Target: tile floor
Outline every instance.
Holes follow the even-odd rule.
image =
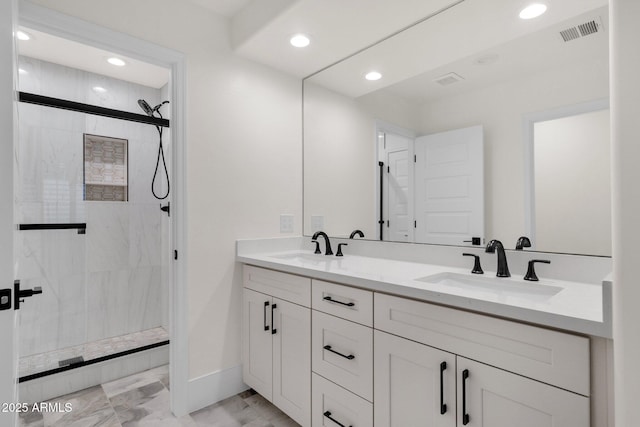
[[[183,417],[177,418],[171,414],[169,407],[169,378],[167,365],[54,399],[47,402],[51,411],[24,413],[20,414],[20,427],[144,427],[149,426],[174,427],[300,427],[293,420],[252,390],[249,390]],[[64,409],[70,403],[72,410],[66,413]]]

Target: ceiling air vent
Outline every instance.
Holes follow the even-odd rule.
[[[565,42],[567,42],[583,37],[600,32],[602,30],[602,26],[601,22],[599,18],[592,20],[564,30],[560,31],[560,35]]]
[[[462,77],[457,74],[452,72],[439,77],[433,81],[443,86],[447,86],[458,82],[464,80]]]

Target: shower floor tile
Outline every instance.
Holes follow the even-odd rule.
[[[70,404],[73,410],[67,412],[62,411],[21,413],[19,419],[20,427],[54,427],[63,426],[86,427],[137,427],[152,426],[181,427],[297,427],[300,426],[274,406],[252,390],[246,391],[193,413],[180,418],[173,416],[170,411],[170,393],[167,386],[169,369],[167,365],[54,399],[47,402],[58,407]]]
[[[130,334],[105,339],[88,343],[84,345],[75,346],[49,352],[22,357],[19,360],[19,376],[22,377],[54,369],[59,368],[59,361],[81,356],[85,361],[94,359],[164,341],[169,339],[168,333],[161,327],[155,328]]]

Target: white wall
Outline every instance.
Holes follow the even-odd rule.
[[[604,58],[584,63],[579,63],[529,76],[523,76],[497,85],[428,103],[422,107],[419,128],[421,135],[480,124],[484,125],[485,137],[485,200],[486,236],[501,240],[508,246],[515,245],[516,240],[525,231],[524,196],[524,161],[523,116],[528,113],[537,112],[608,97],[608,59]]]
[[[301,93],[299,80],[235,56],[229,48],[227,21],[203,8],[172,0],[115,0],[107,2],[89,2],[82,0],[38,0],[34,3],[185,53],[187,76],[187,141],[172,141],[186,145],[187,159],[188,283],[176,286],[188,286],[189,340],[189,377],[195,378],[240,364],[241,270],[235,262],[235,240],[239,238],[279,236],[279,214],[294,214],[294,233],[301,233],[302,184],[300,135]]]
[[[41,353],[162,326],[162,316],[168,314],[168,287],[161,281],[161,210],[150,189],[158,150],[158,133],[153,126],[22,103],[18,107],[20,126],[18,160],[17,223],[87,222],[87,234],[79,236],[75,230],[18,231],[18,275],[26,288],[41,286],[44,295],[29,301],[20,312],[20,357]],[[127,111],[138,111],[137,99],[146,99],[152,106],[160,103],[160,90],[21,56],[19,64],[24,73],[19,75],[19,90]],[[128,202],[83,201],[83,133],[126,139],[128,143]],[[107,92],[99,93],[92,90],[95,85],[105,88]],[[158,184],[164,183],[164,173],[160,171]]]
[[[333,236],[348,236],[354,229],[361,229],[368,238],[374,238],[376,233],[375,224],[375,158],[375,121],[361,107],[355,100],[325,89],[311,83],[305,83],[304,172],[305,195],[304,193],[305,234],[312,234],[311,216],[316,215],[325,217],[323,230]]]
[[[535,247],[546,251],[611,256],[611,193],[610,142],[610,110],[603,110],[534,123],[535,209]]]
[[[637,409],[640,392],[640,333],[638,335],[640,291],[638,271],[638,263],[640,259],[640,222],[640,192],[637,187],[640,182],[640,129],[638,122],[640,115],[640,80],[640,50],[637,45],[640,38],[640,3],[635,0],[610,0],[611,32],[611,101],[612,123],[612,180],[613,268],[614,363],[615,371],[615,411],[616,425],[622,427],[637,425]]]

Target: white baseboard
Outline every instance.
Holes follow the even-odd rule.
[[[250,388],[242,382],[242,365],[238,365],[233,367],[207,374],[200,377],[189,380],[188,385],[188,412],[191,413],[232,396]]]

